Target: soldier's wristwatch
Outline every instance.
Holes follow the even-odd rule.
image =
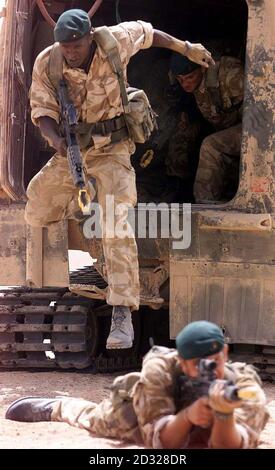
[[[218,420],[223,421],[227,421],[232,418],[233,414],[233,412],[228,413],[224,413],[216,411],[214,411],[214,415]]]

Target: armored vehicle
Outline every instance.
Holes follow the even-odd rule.
[[[141,353],[147,349],[149,336],[159,343],[173,340],[180,328],[192,320],[209,319],[221,325],[234,353],[247,356],[267,374],[275,372],[275,165],[274,161],[275,123],[275,75],[274,70],[275,0],[102,0],[92,1],[38,0],[1,0],[0,29],[1,57],[0,77],[1,89],[0,204],[0,285],[10,287],[0,292],[0,367],[40,367],[83,368],[93,364],[96,370],[111,370],[136,366]],[[110,308],[104,301],[107,287],[104,260],[99,239],[84,237],[82,227],[72,220],[64,221],[43,229],[26,226],[24,219],[25,193],[28,182],[48,160],[53,153],[31,123],[28,96],[33,64],[38,53],[53,42],[53,26],[62,12],[74,6],[90,12],[94,26],[109,25],[122,21],[141,19],[151,22],[155,27],[180,38],[203,43],[217,56],[224,54],[239,56],[245,62],[245,90],[242,139],[238,186],[228,200],[211,204],[191,204],[191,238],[189,246],[174,246],[173,236],[138,237],[141,289],[141,310],[133,315],[136,337],[133,349],[119,353],[106,352],[104,347],[110,320]],[[170,51],[152,48],[141,52],[131,60],[129,71],[129,83],[145,90],[160,118],[166,111],[165,90],[168,84]],[[138,185],[147,180],[152,191],[163,179],[162,162],[146,147],[139,147],[133,164],[136,168]],[[67,253],[71,250],[81,250],[91,254],[96,261],[93,266],[70,271]],[[186,212],[182,206],[170,205],[170,215],[186,223]],[[148,221],[157,220],[157,207],[152,204],[147,209]],[[162,144],[162,155],[167,148]],[[159,193],[158,202],[164,200]]]

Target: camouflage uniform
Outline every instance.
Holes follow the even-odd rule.
[[[180,121],[174,134],[170,140],[168,152],[166,159],[166,172],[169,176],[178,178],[181,189],[179,193],[181,198],[184,202],[188,201],[193,202],[193,186],[197,168],[200,147],[203,139],[207,134],[205,127],[205,123],[201,120],[197,120],[187,125],[184,122]]]
[[[207,129],[201,120],[189,126],[184,126],[180,123],[171,145],[167,164],[169,174],[177,174],[186,180],[186,172],[189,177],[190,161],[193,166],[197,162],[193,162],[196,145],[204,139],[200,149],[199,160],[194,187],[195,202],[202,202],[206,200],[217,200],[221,198],[223,189],[227,178],[229,166],[238,164],[241,146],[241,128],[244,75],[243,67],[241,61],[235,58],[224,56],[215,66],[218,71],[217,75],[219,86],[215,93],[219,93],[222,109],[219,109],[213,95],[213,90],[208,86],[210,70],[206,71],[202,82],[199,87],[194,93],[197,105],[204,119],[212,127]]]
[[[138,309],[139,305],[139,284],[137,250],[134,238],[107,238],[104,229],[106,211],[105,195],[114,195],[115,223],[127,227],[127,212],[116,211],[117,204],[124,203],[130,207],[136,205],[135,173],[130,161],[130,156],[135,150],[134,143],[127,138],[117,143],[111,143],[111,135],[104,136],[93,134],[91,146],[82,151],[83,161],[87,178],[96,177],[98,193],[98,201],[103,209],[103,245],[108,277],[108,293],[107,302],[112,305],[123,305]],[[108,58],[102,49],[97,46],[88,74],[83,69],[72,69],[63,61],[63,75],[68,84],[69,96],[75,105],[80,122],[93,123],[113,118],[123,113],[119,84],[116,76],[112,71]],[[25,215],[27,223],[34,226],[46,226],[61,219],[73,217],[77,209],[77,192],[70,175],[67,160],[57,153],[53,157],[31,181],[27,190],[28,199]],[[52,45],[40,53],[34,64],[32,85],[30,90],[31,114],[33,123],[37,126],[39,117],[47,116],[59,123],[60,112],[56,97],[56,92],[48,77],[48,62]],[[126,22],[109,28],[119,42],[119,51],[126,81],[126,67],[131,57],[140,50],[151,46],[153,39],[153,29],[150,23],[139,22]]]
[[[208,134],[202,130],[205,124],[197,107],[193,94],[184,92],[178,82],[173,79],[171,74],[170,79],[171,83],[166,92],[166,100],[169,102],[177,120],[173,130],[169,137],[169,143],[165,158],[166,174],[175,181],[178,187],[178,197],[177,201],[188,201],[193,202],[193,185],[198,162],[199,151],[203,136]]]
[[[225,188],[229,188],[231,183],[231,189],[229,198],[233,197],[234,193],[237,190],[238,170],[239,159],[241,147],[241,139],[242,125],[238,124],[227,129],[211,134],[203,140],[200,151],[199,162],[194,185],[194,195],[197,203],[212,201],[218,201],[223,198],[228,199]]]
[[[164,425],[178,412],[176,396],[176,385],[178,377],[182,373],[176,350],[157,347],[153,347],[145,357],[141,373],[131,373],[116,378],[113,384],[110,398],[104,400],[99,404],[75,398],[64,398],[53,405],[51,420],[66,422],[71,425],[83,428],[102,436],[119,438],[139,444],[143,443],[147,447],[162,448],[159,435]],[[225,370],[225,378],[232,380],[238,385],[252,386],[257,393],[256,399],[251,402],[245,401],[241,408],[236,408],[234,412],[237,425],[243,439],[242,448],[252,448],[257,446],[261,432],[268,418],[268,414],[265,407],[266,399],[262,389],[260,380],[253,367],[242,363],[226,363]],[[210,434],[210,430],[193,426],[187,442],[183,443],[183,447],[207,447]],[[190,402],[182,406],[188,406]]]

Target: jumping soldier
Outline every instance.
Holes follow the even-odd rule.
[[[125,238],[108,237],[105,230],[106,220],[106,195],[114,196],[114,218],[115,226],[127,227],[127,211],[116,210],[118,204],[124,204],[128,207],[135,206],[136,199],[135,173],[130,162],[130,156],[135,150],[134,141],[130,138],[125,122],[119,80],[111,66],[107,56],[103,49],[94,39],[94,32],[87,13],[76,8],[65,12],[60,16],[55,27],[54,36],[62,55],[62,74],[68,86],[69,97],[77,110],[80,130],[82,126],[80,143],[86,141],[81,147],[83,163],[87,178],[96,179],[98,201],[103,211],[102,222],[102,238],[108,281],[107,303],[113,306],[111,330],[107,342],[107,349],[131,348],[134,335],[130,310],[139,310],[139,279],[137,250],[134,236]],[[27,191],[26,222],[33,226],[46,226],[65,218],[77,218],[77,190],[73,184],[66,157],[66,147],[64,138],[60,133],[60,109],[57,97],[57,92],[49,72],[53,46],[50,46],[39,54],[34,65],[30,97],[32,122],[39,128],[43,136],[56,151],[52,158],[30,182]],[[167,48],[185,55],[207,69],[209,63],[213,63],[210,53],[200,44],[194,44],[174,38],[163,32],[155,30],[150,23],[139,21],[130,21],[108,28],[117,40],[125,83],[127,65],[131,57],[140,50],[153,46]]]

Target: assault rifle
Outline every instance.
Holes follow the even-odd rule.
[[[199,373],[196,378],[192,378],[185,375],[180,375],[178,379],[177,388],[177,395],[178,407],[188,406],[203,396],[208,396],[209,387],[216,379],[215,369],[217,365],[214,360],[205,359],[201,359],[198,367]],[[224,397],[229,401],[237,401],[243,399],[253,399],[255,395],[254,391],[250,389],[240,389],[231,381],[225,381],[225,386]]]
[[[75,185],[79,189],[78,204],[84,215],[90,215],[90,198],[85,186],[86,186],[84,178],[82,162],[82,158],[79,145],[76,137],[77,115],[75,108],[68,95],[67,83],[63,78],[59,83],[58,94],[61,110],[62,128],[66,142],[67,148],[67,157],[72,178]]]

